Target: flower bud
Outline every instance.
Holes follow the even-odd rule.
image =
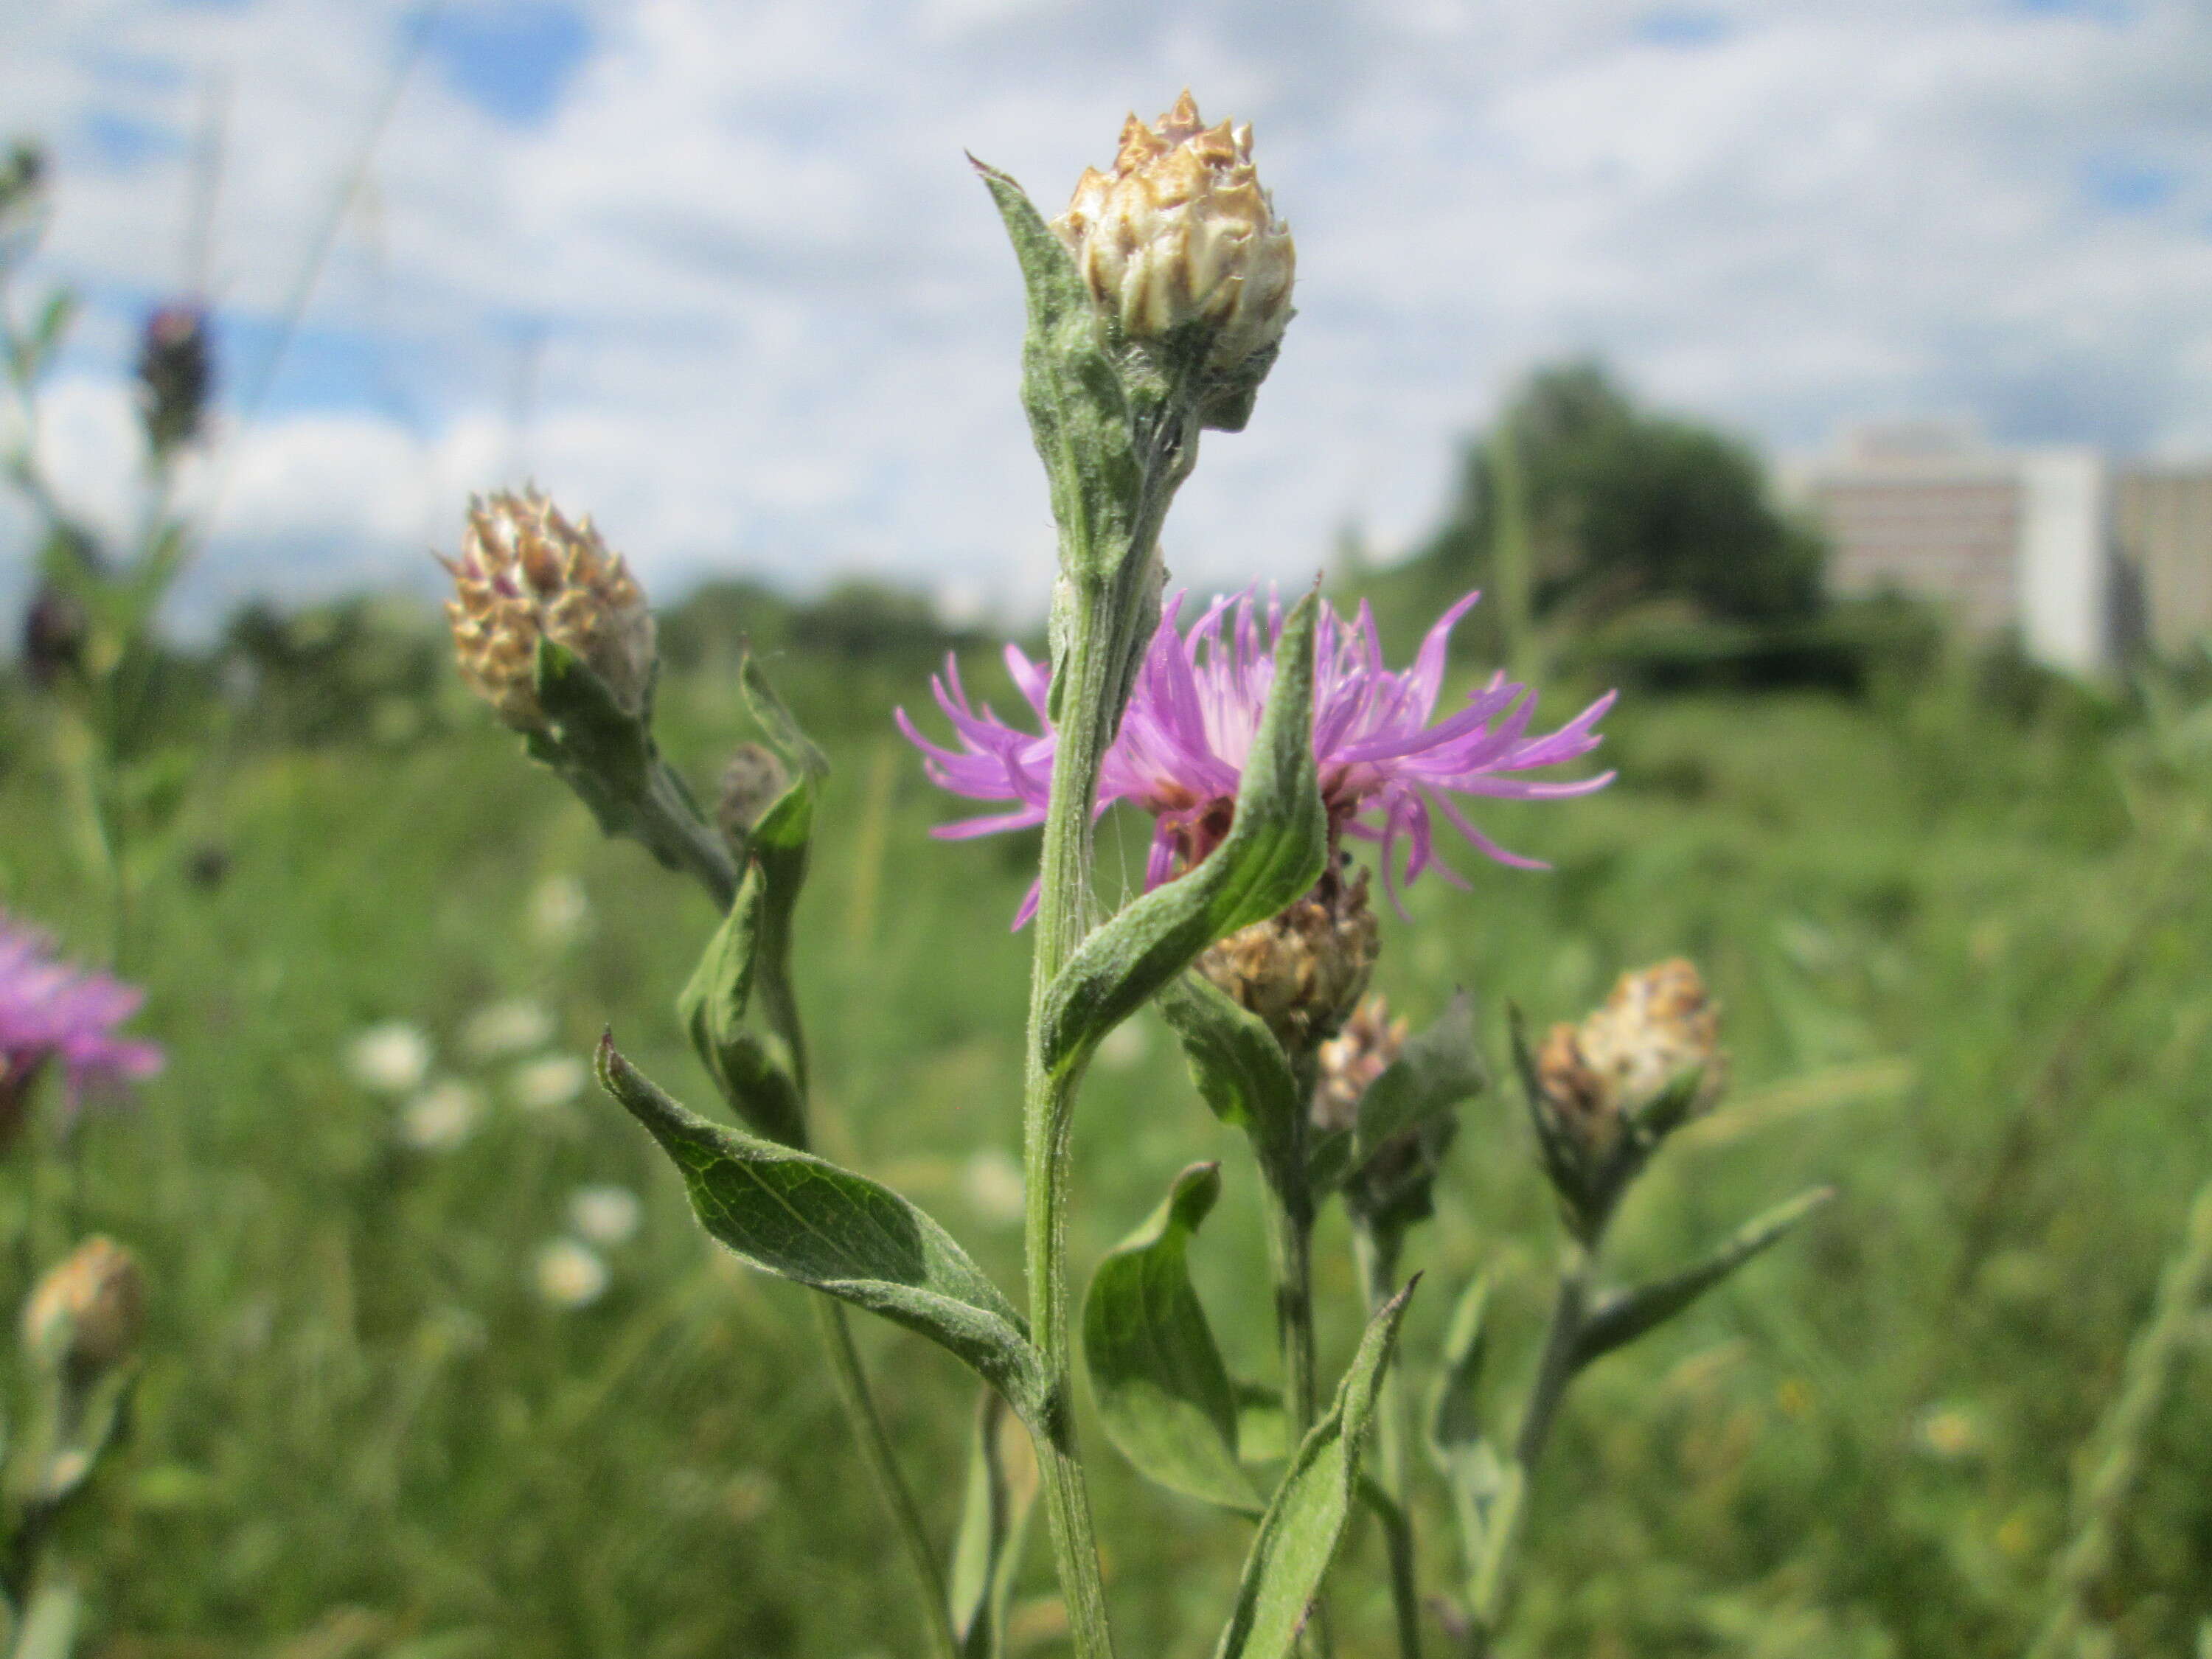
[[[1366,988],[1379,949],[1379,929],[1367,902],[1368,875],[1362,868],[1349,884],[1332,868],[1310,894],[1274,917],[1249,926],[1208,949],[1194,964],[1210,981],[1266,1023],[1283,1047],[1293,1054],[1310,1054],[1340,1028]]]
[[[149,314],[143,333],[137,364],[142,416],[149,445],[159,457],[202,435],[214,373],[206,311],[194,303],[182,302],[163,305]]]
[[[716,805],[716,823],[732,843],[742,843],[764,812],[789,787],[789,772],[776,755],[762,744],[748,742],[736,747],[723,771]]]
[[[1606,1002],[1578,1024],[1555,1024],[1536,1053],[1534,1070],[1539,1088],[1559,1124],[1589,1154],[1601,1155],[1613,1145],[1623,1124],[1692,1069],[1701,1072],[1695,1109],[1710,1105],[1725,1085],[1726,1056],[1717,1045],[1717,1012],[1692,963],[1677,958],[1622,975]]]
[[[587,518],[574,525],[542,494],[533,489],[472,500],[460,558],[441,561],[453,578],[456,597],[447,604],[461,675],[507,725],[524,732],[544,729],[547,719],[535,692],[535,661],[541,636],[572,651],[595,673],[620,707],[632,715],[643,715],[656,659],[655,626],[643,595],[620,556],[611,551]]]
[[[106,1237],[92,1236],[39,1281],[23,1310],[22,1328],[25,1346],[40,1365],[82,1383],[109,1371],[129,1358],[137,1347],[145,1323],[145,1289],[142,1272],[131,1253]]]
[[[1401,1056],[1410,1029],[1409,1020],[1390,1018],[1384,997],[1377,994],[1364,1000],[1338,1035],[1322,1043],[1317,1052],[1318,1076],[1310,1115],[1315,1128],[1324,1133],[1347,1132],[1355,1127],[1360,1104],[1370,1085]]]
[[[1095,301],[1132,338],[1158,340],[1190,324],[1210,330],[1204,366],[1212,373],[1227,374],[1277,343],[1290,317],[1296,248],[1253,168],[1249,127],[1204,127],[1188,89],[1154,129],[1131,113],[1110,174],[1086,168],[1067,210],[1053,225],[1070,250]]]

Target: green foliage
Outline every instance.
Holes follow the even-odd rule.
[[[603,1039],[598,1057],[600,1082],[650,1133],[682,1173],[702,1224],[719,1241],[762,1270],[825,1292],[921,1332],[969,1364],[1034,1426],[1045,1413],[1048,1385],[1020,1316],[941,1226],[888,1188],[815,1158],[718,1126],[688,1111],[646,1079]]]
[[[1028,1450],[1015,1444],[1016,1427],[1002,1395],[987,1389],[979,1401],[963,1507],[948,1582],[954,1632],[960,1642],[963,1659],[998,1659],[1006,1648],[1006,1618],[1020,1568],[1036,1489],[1033,1457],[1022,1468],[1017,1462]]]
[[[1102,1260],[1091,1279],[1083,1310],[1084,1358],[1102,1425],[1115,1445],[1146,1477],[1171,1490],[1237,1511],[1257,1514],[1261,1505],[1239,1460],[1237,1406],[1235,1392],[1188,1271],[1188,1243],[1218,1199],[1221,1182],[1218,1164],[1205,1164],[1184,1170],[1160,1208]]]
[[[471,1061],[462,1036],[476,1009],[526,994],[553,1014],[556,1052],[582,1053],[610,1018],[643,1068],[696,1103],[711,1091],[671,1009],[708,920],[696,892],[617,844],[481,714],[404,747],[251,750],[194,776],[181,820],[228,857],[223,884],[149,883],[125,971],[152,988],[142,1024],[173,1055],[136,1110],[88,1114],[46,1200],[136,1243],[153,1269],[147,1361],[126,1437],[68,1529],[99,1651],[155,1659],[219,1654],[781,1659],[905,1652],[904,1582],[820,1373],[803,1292],[703,1248],[680,1179],[604,1101],[528,1109],[509,1098],[510,1064]],[[1613,1228],[1613,1260],[1632,1285],[1691,1258],[1771,1196],[1832,1181],[1850,1206],[1583,1376],[1546,1459],[1509,1659],[1546,1654],[2018,1659],[2062,1543],[2072,1458],[2111,1404],[2123,1357],[2212,1151],[2202,1085],[2212,1054],[2212,884],[2166,871],[2206,775],[2119,743],[2006,719],[1931,689],[1891,705],[1789,696],[1626,702],[1607,724],[1621,782],[1568,811],[1499,802],[1485,827],[1555,863],[1538,876],[1466,864],[1472,895],[1422,884],[1385,930],[1378,985],[1421,1023],[1466,983],[1501,1062],[1507,998],[1541,1025],[1593,1005],[1621,966],[1690,952],[1723,1004],[1735,1093],[1676,1133]],[[839,769],[841,809],[821,815],[793,975],[808,1000],[821,1149],[914,1198],[1003,1286],[1020,1274],[1019,1233],[984,1177],[1016,1133],[1019,1006],[1027,952],[1006,924],[1033,871],[925,835],[951,813],[885,725],[890,684],[795,655],[769,665]],[[1450,1288],[1491,1275],[1480,1427],[1510,1408],[1545,1314],[1556,1226],[1518,1108],[1490,1095],[1471,1108],[1407,1261]],[[2127,1652],[2189,1652],[2212,1579],[2212,1368],[2185,1345],[2094,1598]],[[1244,1133],[1200,1109],[1174,1035],[1139,1013],[1091,1065],[1077,1139],[1071,1259],[1088,1268],[1194,1158],[1243,1168]],[[1158,1492],[1108,1449],[1085,1424],[1124,1651],[1191,1659],[1235,1588],[1249,1528]],[[955,1536],[976,1382],[906,1328],[854,1322],[938,1539]],[[0,903],[97,950],[100,921],[52,829],[52,783],[27,726],[0,768]],[[339,1058],[361,1025],[408,1018],[485,1103],[470,1139],[433,1152],[405,1138],[408,1109],[349,1083]],[[1233,1294],[1265,1271],[1254,1182],[1231,1182],[1190,1263],[1226,1364],[1256,1375],[1274,1346],[1267,1298]],[[646,1212],[590,1307],[549,1305],[532,1269],[585,1182],[634,1188]],[[751,730],[732,659],[659,689],[666,757],[701,780]],[[1374,1528],[1352,1527],[1329,1594],[1341,1654],[1389,1651]],[[1959,1219],[2028,1098],[2041,1098],[1976,1265],[1962,1259]],[[1007,1586],[1016,1651],[1052,1653],[1050,1573],[1034,1547]],[[1455,1584],[1458,1549],[1425,1468],[1424,1589]],[[536,918],[545,883],[586,894],[586,945],[549,945]],[[1425,1382],[1446,1350],[1448,1297],[1405,1323],[1408,1379]],[[1325,1308],[1350,1293],[1341,1212],[1328,1212],[1316,1264]],[[1111,816],[1101,827],[1109,892],[1140,878],[1142,841]],[[1240,1389],[1240,1450],[1257,1455],[1272,1397]],[[1323,1324],[1324,1371],[1346,1363],[1357,1331]],[[879,765],[889,779],[874,817],[847,799]]]
[[[1300,1443],[1262,1517],[1248,1555],[1231,1616],[1216,1650],[1216,1659],[1285,1659],[1302,1632],[1358,1493],[1360,1462],[1372,1423],[1376,1402],[1413,1287],[1410,1284],[1371,1319],[1329,1410]]]
[[[1808,532],[1781,516],[1771,503],[1763,466],[1747,445],[1686,421],[1641,411],[1600,366],[1585,362],[1546,368],[1535,374],[1506,412],[1525,493],[1533,566],[1532,601],[1538,617],[1573,617],[1583,627],[1655,602],[1680,600],[1710,620],[1769,623],[1808,617],[1820,607],[1820,547]],[[1484,585],[1498,528],[1498,474],[1483,442],[1467,451],[1457,499],[1422,558],[1438,584],[1459,591]]]

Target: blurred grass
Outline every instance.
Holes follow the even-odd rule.
[[[173,1066],[134,1111],[92,1121],[76,1143],[75,1199],[51,1181],[40,1201],[134,1243],[152,1269],[156,1317],[131,1443],[75,1527],[109,1659],[883,1655],[914,1650],[906,1593],[817,1364],[799,1296],[713,1254],[643,1138],[595,1094],[535,1112],[508,1102],[507,1069],[457,1059],[468,1016],[516,995],[543,1001],[576,1055],[610,1023],[641,1065],[702,1109],[709,1097],[672,1012],[709,920],[690,889],[617,845],[485,720],[406,746],[240,752],[203,781],[186,842],[227,855],[220,882],[156,881],[126,945]],[[1571,1405],[1540,1496],[1516,1654],[1975,1656],[2018,1651],[2062,1528],[2072,1450],[2095,1419],[2212,1147],[2204,1084],[2212,1013],[2204,943],[2212,911],[2190,797],[2131,764],[2125,735],[2000,721],[1936,690],[1863,707],[1810,698],[1632,702],[1607,721],[1619,785],[1585,803],[1498,806],[1486,827],[1558,867],[1529,876],[1460,857],[1471,891],[1425,882],[1386,931],[1382,983],[1419,1017],[1466,984],[1496,1034],[1509,997],[1540,1022],[1579,1014],[1626,966],[1691,954],[1725,999],[1735,1096],[1663,1158],[1623,1218],[1618,1268],[1654,1268],[1799,1186],[1833,1180],[1844,1201],[1681,1322],[1592,1372]],[[1034,845],[927,840],[945,810],[882,715],[912,684],[801,655],[776,670],[838,767],[800,944],[825,1152],[900,1185],[1013,1286],[1020,1253],[999,1150],[1015,1146],[1026,941],[1006,932]],[[1200,1284],[1235,1366],[1264,1375],[1272,1347],[1251,1176],[1148,1019],[1101,1061],[1078,1123],[1076,1260],[1086,1262],[1150,1207],[1185,1162],[1224,1157],[1230,1194],[1198,1251]],[[1428,1275],[1407,1340],[1419,1364],[1468,1274],[1497,1274],[1501,1376],[1517,1379],[1542,1311],[1553,1227],[1516,1103],[1495,1094],[1473,1107],[1439,1216],[1408,1255]],[[2185,1366],[2099,1610],[2131,1654],[2185,1650],[2212,1603],[2212,1366]],[[1091,1437],[1123,1651],[1205,1655],[1243,1549],[1241,1525],[1141,1486]],[[407,1148],[394,1106],[348,1079],[343,1051],[365,1025],[411,1020],[495,1104],[471,1139],[443,1153]],[[908,1466],[949,1534],[972,1393],[965,1375],[915,1337],[864,1330]],[[105,925],[54,829],[53,782],[21,748],[0,789],[0,895],[97,954]],[[594,1305],[562,1311],[538,1295],[532,1266],[580,1184],[610,1181],[640,1194],[647,1218]],[[665,688],[664,738],[702,781],[741,731],[726,665],[706,664]],[[1378,1541],[1357,1535],[1336,1595],[1346,1654],[1385,1652]],[[1348,1354],[1357,1291],[1335,1219],[1322,1237],[1327,1352]],[[533,897],[552,879],[581,883],[590,929],[565,948],[532,936]],[[1056,1626],[1041,1550],[1018,1626],[1045,1651]],[[1137,879],[1144,836],[1109,819],[1101,845],[1115,884]],[[1432,1522],[1425,1565],[1441,1585],[1452,1545]]]

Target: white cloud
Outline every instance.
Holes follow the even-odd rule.
[[[593,513],[653,580],[714,568],[805,580],[856,567],[1034,602],[1044,591],[1050,524],[1012,386],[1019,321],[1014,273],[962,148],[1011,167],[1049,208],[1083,164],[1105,161],[1125,106],[1158,107],[1185,82],[1257,125],[1261,167],[1301,237],[1301,315],[1249,433],[1215,436],[1169,528],[1170,562],[1200,580],[1310,572],[1352,518],[1388,546],[1416,535],[1439,503],[1453,443],[1533,361],[1600,348],[1652,393],[1791,447],[1850,416],[1926,407],[1976,409],[2007,434],[2168,448],[2212,441],[2212,190],[2201,77],[2212,29],[2188,0],[2145,5],[2123,20],[1981,3],[1738,3],[1693,13],[1607,0],[1380,1],[939,0],[920,6],[608,0],[590,13],[593,45],[545,122],[519,129],[477,107],[434,60],[417,65],[314,299],[316,339],[228,459],[208,581],[305,588],[416,568],[467,491],[526,470]],[[183,281],[191,143],[214,87],[228,116],[210,290],[259,349],[360,143],[412,13],[397,1],[246,0],[222,8],[90,0],[19,20],[0,88],[17,120],[57,141],[63,176],[47,270],[84,282],[96,302],[68,382],[70,462],[87,487],[127,475],[127,405],[116,377],[136,304]],[[2112,160],[2172,175],[2166,198],[2126,212],[2096,204],[2085,180]],[[171,135],[132,165],[103,154],[94,118]]]

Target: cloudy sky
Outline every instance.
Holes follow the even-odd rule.
[[[664,590],[709,569],[813,583],[849,569],[927,583],[954,605],[1022,613],[1042,594],[1051,527],[1013,392],[1020,318],[1012,265],[963,149],[1012,171],[1053,211],[1085,163],[1106,163],[1125,111],[1158,112],[1188,82],[1207,114],[1252,121],[1262,176],[1299,236],[1299,315],[1247,434],[1213,436],[1168,530],[1170,564],[1200,581],[1310,572],[1349,524],[1385,554],[1415,538],[1441,506],[1452,449],[1534,362],[1595,349],[1650,398],[1724,422],[1783,453],[1818,446],[1840,422],[1901,413],[1971,414],[1999,438],[2179,453],[2212,450],[2212,13],[2197,0],[1781,0],[1686,5],[1606,0],[0,0],[0,110],[55,151],[54,219],[29,287],[67,279],[88,301],[70,351],[46,390],[40,441],[55,476],[89,510],[112,512],[132,475],[126,361],[146,305],[197,289],[221,318],[226,430],[194,487],[213,527],[196,602],[422,577],[468,489],[533,476],[600,523]],[[15,524],[0,520],[0,567],[23,562]],[[281,320],[304,292],[304,320],[280,357]]]

